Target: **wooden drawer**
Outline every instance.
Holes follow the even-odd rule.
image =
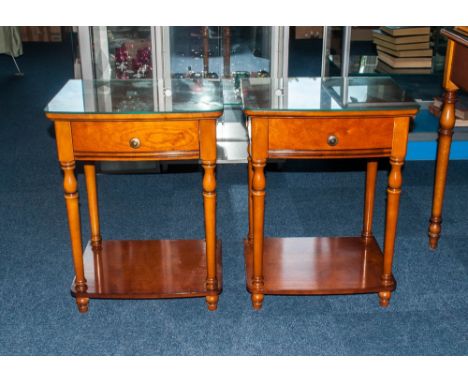
[[[75,155],[79,158],[91,156],[96,157],[110,155],[117,157],[147,157],[156,156],[160,153],[172,154],[188,157],[198,157],[199,145],[198,123],[194,121],[179,121],[125,122],[72,122],[72,136]]]
[[[392,148],[393,130],[393,118],[387,118],[307,118],[277,118],[269,120],[269,150],[271,158],[294,151],[296,156],[328,156],[359,156],[360,151],[363,156],[374,153],[379,156],[387,156]]]

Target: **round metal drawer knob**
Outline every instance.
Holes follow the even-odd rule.
[[[132,138],[129,142],[130,147],[134,149],[138,149],[141,145],[141,143],[139,139],[137,138]]]
[[[328,145],[333,146],[337,145],[338,143],[338,138],[334,135],[330,135],[327,140]]]

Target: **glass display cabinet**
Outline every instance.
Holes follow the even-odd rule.
[[[218,152],[218,161],[245,162],[247,157],[247,133],[242,121],[241,102],[239,89],[241,78],[287,77],[288,68],[288,55],[289,27],[272,27],[194,26],[164,27],[160,26],[116,27],[95,26],[97,27],[78,27],[79,45],[79,58],[81,66],[81,76],[84,80],[143,79],[150,79],[164,85],[154,88],[159,94],[153,94],[154,108],[160,110],[166,108],[164,104],[172,92],[173,79],[195,79],[222,80],[225,111],[219,122],[217,130]],[[97,94],[97,102],[111,102],[104,94]]]
[[[434,98],[442,93],[440,86],[445,55],[446,39],[439,34],[439,27],[428,27],[426,55],[430,50],[431,67],[390,69],[380,61],[378,55],[383,46],[375,43],[374,30],[385,28],[368,26],[269,27],[253,26],[238,27],[230,26],[200,26],[168,27],[154,26],[116,27],[78,27],[80,68],[74,72],[84,79],[151,79],[163,84],[154,95],[155,108],[162,108],[166,95],[172,92],[172,79],[189,78],[219,79],[222,83],[225,112],[218,125],[217,135],[218,145],[218,157],[220,162],[246,162],[247,133],[240,108],[239,84],[243,78],[281,78],[286,81],[288,77],[319,76],[323,78],[340,76],[344,77],[382,75],[391,75],[401,87],[411,91],[426,113]],[[418,140],[434,140],[435,133],[423,127],[418,136]],[[417,136],[412,133],[411,140]]]

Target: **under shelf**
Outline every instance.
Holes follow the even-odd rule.
[[[110,240],[103,241],[101,249],[93,249],[89,242],[84,252],[84,266],[88,289],[86,293],[89,298],[133,299],[194,297],[208,295],[205,284],[207,272],[206,265],[205,240]],[[220,293],[222,288],[221,240],[217,240],[217,266],[218,288]],[[72,284],[72,295],[77,294]]]
[[[383,291],[391,291],[395,289],[395,282],[391,288],[381,286],[381,278],[383,267],[383,255],[374,237],[367,239],[360,237],[314,237],[312,238],[265,238],[263,260],[264,294],[293,295],[336,294],[369,293]],[[253,245],[246,240],[244,246],[247,282],[247,289],[251,292],[252,269],[253,263]]]

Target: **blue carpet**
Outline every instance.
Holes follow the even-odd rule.
[[[465,215],[468,208],[468,162],[450,162],[442,239],[436,253],[428,249],[426,232],[431,203],[433,162],[408,162],[405,169],[394,273],[399,285],[387,310],[379,308],[377,295],[290,297],[266,296],[263,311],[253,312],[245,287],[242,240],[247,230],[247,178],[245,165],[222,165],[218,167],[218,233],[223,242],[224,288],[217,312],[208,312],[203,299],[125,301],[91,300],[89,314],[79,314],[69,291],[73,270],[62,190],[62,177],[56,158],[56,149],[50,122],[43,115],[43,107],[72,74],[71,51],[65,44],[29,44],[19,62],[26,74],[24,78],[10,77],[14,69],[8,57],[0,56],[0,166],[2,177],[0,188],[0,355],[368,355],[468,355],[468,220]],[[357,161],[343,166],[342,162],[298,162],[269,167],[267,175],[266,234],[287,236],[316,235],[352,235],[360,232],[364,183],[363,162]],[[105,238],[203,238],[201,186],[201,171],[178,173],[178,167],[169,167],[168,173],[143,175],[98,175],[102,231]],[[375,214],[375,235],[382,246],[387,167],[384,162],[379,172]],[[79,172],[83,233],[89,232],[83,174]]]

